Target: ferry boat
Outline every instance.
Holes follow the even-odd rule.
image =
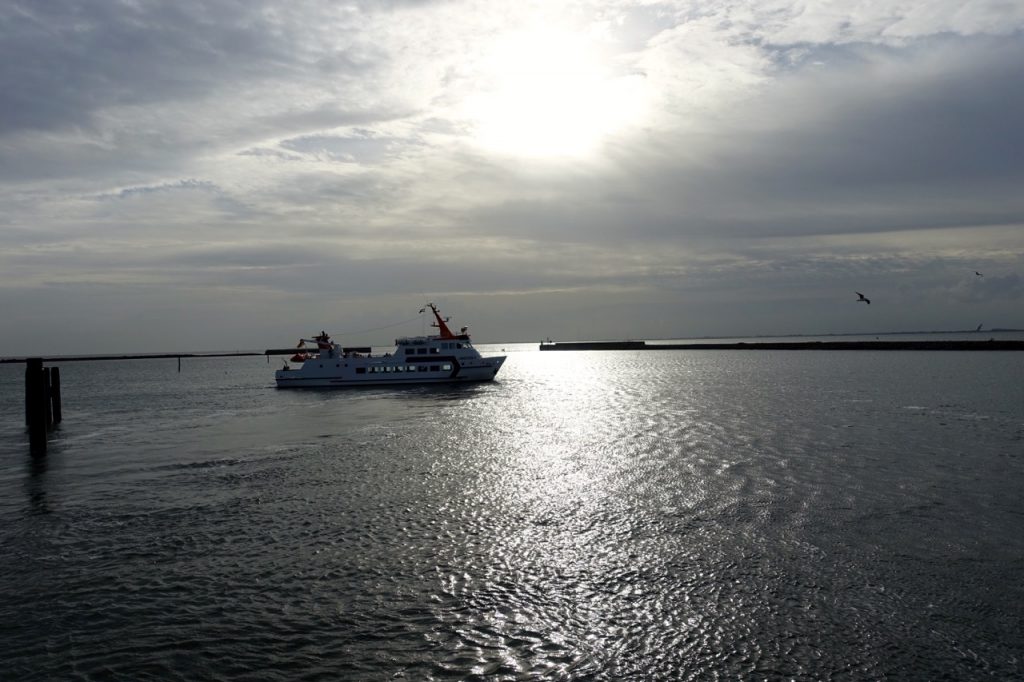
[[[369,347],[342,347],[332,341],[327,333],[323,332],[312,339],[301,339],[295,354],[287,361],[299,366],[293,367],[286,363],[284,368],[275,372],[277,388],[442,383],[490,381],[495,377],[507,356],[484,357],[473,347],[466,327],[462,327],[457,334],[452,331],[433,303],[428,303],[420,312],[431,311],[435,319],[431,326],[438,329],[437,335],[397,338],[393,352],[374,356]],[[306,351],[306,343],[314,344],[316,352]]]

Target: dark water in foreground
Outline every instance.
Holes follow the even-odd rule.
[[[65,419],[44,462],[31,465],[22,426],[22,366],[0,366],[0,679],[745,679],[1021,679],[1024,671],[1024,358],[1015,353],[749,352],[538,353],[533,345],[513,348],[497,383],[477,386],[290,392],[272,389],[271,366],[259,358],[186,360],[179,376],[174,360],[64,364]]]

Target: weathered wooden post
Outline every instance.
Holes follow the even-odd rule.
[[[46,393],[44,382],[45,378],[41,358],[27,358],[26,363],[26,412],[29,434],[30,450],[33,455],[45,455],[47,446]]]
[[[43,418],[47,432],[51,431],[54,423],[53,420],[50,383],[50,368],[43,367],[41,371],[42,375],[41,381],[43,396],[41,408],[43,413]]]
[[[32,378],[34,375],[31,370],[32,359],[26,360],[25,385],[25,423],[28,427],[32,422],[32,402],[30,398],[33,389],[32,386]]]
[[[60,375],[58,366],[50,368],[50,392],[52,420],[55,425],[62,421],[62,405],[61,398]]]

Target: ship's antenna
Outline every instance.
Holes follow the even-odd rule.
[[[429,301],[421,310],[422,313],[429,308],[435,317],[435,323],[430,325],[439,329],[439,337],[443,339],[451,339],[456,338],[447,325],[447,323],[450,318],[446,317],[442,317],[436,305]]]

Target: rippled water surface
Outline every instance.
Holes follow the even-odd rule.
[[[536,346],[512,346],[498,382],[475,386],[292,392],[272,388],[272,365],[259,358],[185,360],[178,375],[175,360],[62,364],[65,417],[42,461],[28,457],[22,405],[23,366],[0,367],[0,679],[754,679],[1020,679],[1024,673],[1024,358],[1014,353],[814,352],[536,352]]]

